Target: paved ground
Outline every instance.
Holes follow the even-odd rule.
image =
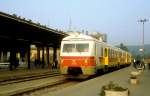
[[[111,81],[113,81],[115,83],[119,84],[119,85],[129,89],[130,91],[130,96],[150,96],[150,70],[146,69],[138,78],[140,82],[139,83],[138,85],[131,85],[129,81],[130,73],[130,72],[134,71],[138,71],[131,66],[130,67],[119,70],[115,72],[111,73],[101,76],[98,77],[91,80],[86,81],[82,83],[72,86],[66,87],[68,88],[61,89],[57,91],[43,94],[40,95],[43,96],[101,96],[99,95],[102,86],[107,84]],[[51,82],[55,82],[55,80],[49,81],[51,80],[45,80],[44,82],[42,81],[36,81],[35,83],[29,84],[18,85],[14,85],[8,86],[10,85],[4,86],[0,86],[0,92],[2,96],[2,94],[5,96],[9,94],[11,94],[11,93],[14,89],[14,92],[20,90],[28,90],[28,86],[30,85],[29,89],[30,88],[33,87],[37,87],[42,86]],[[32,72],[42,72],[46,70],[30,70],[32,71],[18,70],[20,71],[6,72],[1,72],[0,77],[6,76],[7,75],[8,77],[14,75],[19,75]],[[11,89],[12,91],[10,91]],[[34,86],[35,85],[37,86]]]
[[[59,91],[49,93],[43,96],[100,96],[99,94],[102,86],[109,83],[109,81],[113,81],[115,83],[119,84],[119,85],[129,89],[130,91],[130,96],[150,96],[150,70],[146,69],[138,78],[140,82],[139,83],[138,85],[131,85],[129,81],[130,73],[130,72],[134,71],[138,71],[131,66],[130,67],[122,69],[112,73],[106,74],[108,75],[101,76],[91,80],[78,84],[74,86],[68,87],[64,89],[60,89]]]

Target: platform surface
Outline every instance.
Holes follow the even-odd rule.
[[[101,89],[102,86],[107,84],[111,81],[118,84],[123,87],[128,88],[130,92],[130,95],[128,96],[150,96],[150,70],[146,69],[144,71],[141,75],[138,76],[139,82],[139,84],[135,85],[133,85],[129,82],[130,78],[130,73],[133,71],[139,71],[131,66],[123,69],[121,69],[112,73],[109,73],[105,75],[101,76],[98,77],[91,80],[86,81],[82,83],[72,86],[62,89],[59,90],[54,92],[49,92],[48,94],[42,95],[47,96],[99,96]]]

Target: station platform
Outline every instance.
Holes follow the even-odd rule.
[[[56,82],[56,84],[59,80],[63,80],[65,78],[60,78],[60,76],[57,76],[57,80],[56,77],[54,80],[54,77],[42,79],[43,80],[39,79],[26,82],[17,83],[16,85],[16,83],[12,84],[2,85],[0,87],[0,96],[10,96],[20,93],[30,90],[34,89],[34,88],[38,89],[36,88],[41,88],[52,84]],[[43,69],[29,69],[31,70],[25,69],[19,69],[12,71],[0,71],[0,80],[6,79],[6,80],[10,78],[16,78],[18,77],[31,75],[36,74],[48,72],[53,73],[53,72],[56,73],[58,72],[59,74],[59,70],[57,69],[50,69],[47,68]]]
[[[57,91],[49,93],[41,96],[100,96],[100,94],[102,86],[107,84],[111,81],[118,84],[118,85],[123,87],[124,88],[128,88],[130,92],[129,96],[150,96],[150,70],[146,69],[144,71],[141,75],[138,76],[139,82],[139,84],[133,85],[129,82],[130,80],[130,73],[134,71],[139,71],[131,66],[128,67],[111,73],[105,74],[107,75],[100,76],[95,78],[73,86],[68,87],[64,89],[61,89]]]

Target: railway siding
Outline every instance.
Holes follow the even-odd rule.
[[[21,93],[32,90],[41,88],[55,84],[61,81],[64,81],[66,78],[63,76],[57,76],[55,77],[46,78],[42,79],[29,81],[25,82],[17,83],[6,85],[0,86],[0,96],[6,96],[13,95]]]
[[[43,69],[45,70],[41,69],[31,70],[21,69],[17,69],[19,70],[11,71],[6,71],[8,70],[4,71],[0,71],[1,75],[0,73],[0,82],[5,81],[12,79],[20,78],[29,77],[29,76],[38,74],[39,76],[39,74],[48,73],[48,72],[51,73],[55,72],[55,73],[60,71],[56,70],[53,70],[53,71],[49,69]]]
[[[20,76],[16,76],[12,78],[7,78],[1,81],[0,82],[0,86],[3,85],[11,84],[16,83],[28,81],[39,79],[51,77],[58,76],[60,75],[59,72],[52,72],[54,73],[49,72],[46,72],[37,74],[24,75]]]

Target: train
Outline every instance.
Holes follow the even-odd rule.
[[[129,66],[131,63],[132,55],[128,52],[116,47],[110,45],[100,40],[96,39],[91,36],[82,34],[78,34],[74,35],[71,35],[66,37],[62,39],[61,43],[60,52],[60,73],[69,77],[88,77],[98,73],[99,74],[104,71],[104,72],[114,68],[118,69],[122,67]]]

